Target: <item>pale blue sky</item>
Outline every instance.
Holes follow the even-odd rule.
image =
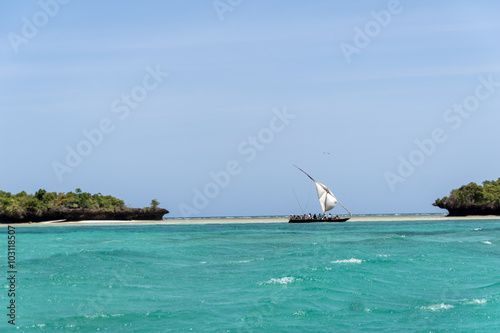
[[[462,184],[500,178],[498,148],[500,112],[500,32],[500,3],[493,1],[246,1],[69,1],[44,0],[6,3],[0,15],[2,41],[0,45],[0,148],[2,153],[0,189],[12,192],[46,190],[67,192],[79,187],[86,191],[115,195],[135,207],[147,206],[154,197],[175,216],[274,215],[300,212],[294,193],[307,213],[320,210],[312,183],[291,164],[297,164],[330,188],[354,214],[443,212],[430,204]],[[109,133],[95,136],[93,145],[82,132],[97,129],[103,120]],[[68,148],[88,154],[71,166],[66,163]],[[440,142],[421,148],[414,141],[429,142],[435,129],[441,130]],[[210,175],[225,169],[229,163],[233,174],[214,182]],[[132,109],[120,98],[134,93],[138,101]],[[465,103],[472,111],[453,112],[453,105]],[[401,166],[400,157],[418,164],[408,170]],[[357,52],[346,56],[341,46],[357,47]],[[284,122],[274,117],[285,109],[290,116]],[[196,195],[196,189],[209,195],[205,200]],[[160,71],[156,81],[149,72]],[[255,149],[250,137],[256,137]]]

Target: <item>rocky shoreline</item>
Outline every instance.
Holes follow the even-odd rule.
[[[122,210],[110,211],[95,209],[68,209],[50,210],[42,212],[28,212],[21,216],[8,216],[4,214],[0,214],[0,223],[41,222],[59,220],[71,221],[94,220],[162,220],[164,215],[169,214],[168,210],[160,208],[130,208]]]
[[[454,216],[467,216],[474,215],[478,216],[493,215],[500,215],[500,208],[496,207],[492,207],[488,205],[474,204],[470,205],[452,206],[445,203],[439,202],[441,203],[433,203],[434,206],[444,209],[448,210],[449,214],[447,215],[451,217]]]

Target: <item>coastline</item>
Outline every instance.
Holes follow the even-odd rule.
[[[216,217],[194,218],[168,218],[161,220],[93,220],[71,221],[60,220],[40,222],[24,223],[1,223],[0,227],[9,225],[22,227],[27,226],[55,226],[100,225],[104,226],[119,225],[195,225],[218,224],[247,224],[270,223],[288,223],[288,216],[275,216],[273,217]],[[354,223],[358,222],[363,223],[387,221],[394,222],[417,221],[434,221],[471,220],[500,220],[500,216],[490,215],[485,216],[481,215],[469,216],[451,217],[444,214],[399,214],[395,215],[355,215],[348,221],[342,224]],[[315,224],[323,224],[321,223],[312,223]]]

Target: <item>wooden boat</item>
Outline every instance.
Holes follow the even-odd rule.
[[[292,216],[289,220],[289,223],[313,223],[317,222],[330,223],[341,222],[345,222],[350,219],[350,217],[346,218],[330,218],[320,219],[316,219],[310,218],[312,219],[292,218]]]
[[[291,216],[288,223],[308,223],[323,222],[327,223],[338,222],[345,222],[350,219],[352,215],[349,211],[333,194],[325,185],[316,181],[308,174],[300,168],[294,165],[298,169],[306,175],[315,183],[317,191],[318,197],[322,210],[323,217],[325,214],[325,212],[329,211],[335,207],[338,202],[349,214],[349,217],[345,218],[334,217],[318,218],[304,218],[300,216]]]

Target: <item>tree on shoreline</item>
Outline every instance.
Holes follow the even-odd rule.
[[[472,182],[467,185],[463,185],[459,189],[455,189],[451,191],[450,195],[436,200],[433,205],[441,208],[450,209],[465,209],[483,207],[492,210],[496,210],[500,209],[500,178],[495,181],[484,181],[482,186]]]
[[[93,194],[85,192],[78,188],[73,192],[64,193],[48,192],[44,189],[40,189],[34,194],[28,194],[24,191],[13,195],[9,192],[0,191],[0,215],[18,219],[29,214],[42,214],[51,211],[63,211],[79,209],[91,209],[100,210],[108,212],[115,211],[124,211],[128,209],[125,205],[124,201],[109,195],[105,196],[101,194]]]
[[[160,203],[155,199],[154,198],[151,202],[150,207],[150,208],[154,209],[157,209]]]

